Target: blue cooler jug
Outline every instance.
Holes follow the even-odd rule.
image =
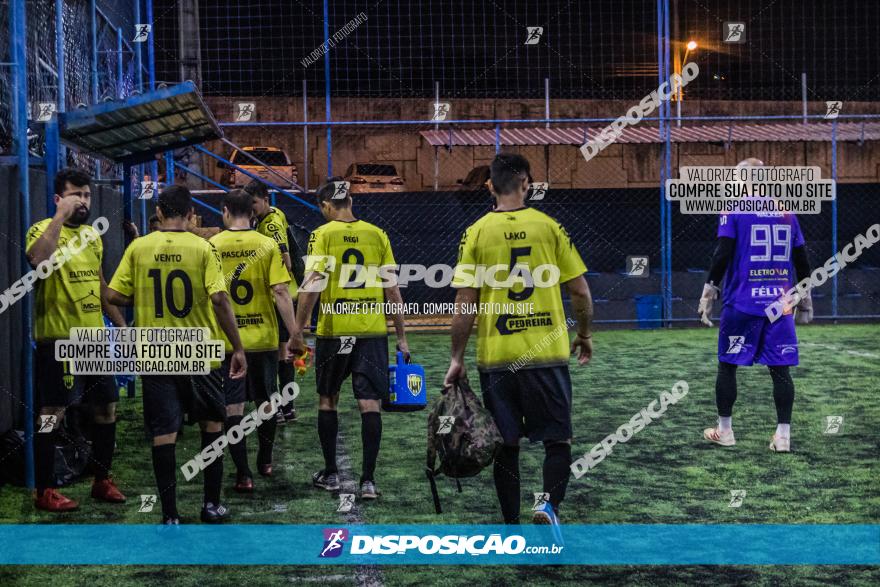
[[[405,362],[403,352],[397,351],[397,365],[389,365],[389,374],[390,388],[388,398],[383,399],[383,410],[391,412],[405,412],[422,410],[426,407],[427,401],[424,369],[421,365]]]

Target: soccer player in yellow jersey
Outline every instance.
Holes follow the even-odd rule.
[[[91,459],[95,466],[95,477],[91,493],[93,498],[110,502],[122,502],[126,499],[109,477],[116,436],[115,408],[119,393],[112,376],[72,376],[68,362],[55,360],[54,340],[69,339],[72,327],[104,327],[102,309],[116,326],[124,326],[125,322],[120,310],[109,303],[101,266],[103,251],[100,235],[87,222],[91,205],[90,176],[82,170],[69,168],[57,172],[54,185],[56,214],[31,226],[26,235],[27,259],[33,267],[59,257],[61,250],[79,250],[36,286],[35,323],[36,348],[34,370],[35,405],[39,415],[34,442],[36,495],[35,506],[45,511],[60,512],[76,509],[78,504],[54,489],[55,442],[66,408],[80,399],[93,405],[94,417]]]
[[[185,230],[193,212],[190,191],[182,186],[171,186],[162,191],[158,199],[157,212],[161,222],[161,229],[133,241],[126,250],[109,286],[110,300],[119,305],[134,305],[136,325],[140,327],[209,327],[214,339],[219,339],[222,331],[231,343],[233,351],[224,361],[222,368],[232,379],[242,379],[246,373],[246,359],[229,299],[218,253],[208,241]],[[175,444],[185,411],[191,420],[200,422],[202,449],[221,437],[226,411],[221,368],[215,368],[207,375],[151,375],[142,377],[144,416],[147,427],[153,438],[152,459],[163,515],[163,524],[180,524],[176,501],[176,467]],[[223,464],[221,455],[204,469],[204,505],[201,512],[202,522],[219,523],[226,517],[227,509],[220,504]]]
[[[224,383],[227,407],[226,430],[241,423],[246,399],[252,400],[259,406],[278,390],[277,369],[278,323],[276,311],[290,331],[294,327],[294,311],[288,287],[291,277],[284,265],[276,241],[259,233],[251,227],[252,207],[252,196],[244,190],[232,190],[224,196],[222,214],[226,230],[209,239],[219,253],[248,364],[247,380],[232,380],[227,377]],[[276,427],[275,417],[262,422],[258,429],[259,450],[257,456],[257,468],[261,476],[272,476],[272,456]],[[253,477],[247,461],[246,437],[237,443],[230,444],[230,453],[237,470],[235,490],[241,493],[254,492]],[[232,348],[227,338],[227,352]]]
[[[316,192],[321,212],[328,222],[312,231],[308,248],[304,282],[297,309],[296,331],[290,333],[294,348],[303,348],[302,333],[311,319],[313,308],[320,297],[316,334],[315,369],[319,398],[318,431],[325,463],[324,468],[313,475],[313,485],[331,491],[339,490],[336,457],[336,441],[338,428],[337,407],[341,385],[349,375],[362,417],[363,466],[360,484],[361,499],[376,499],[378,495],[374,477],[382,430],[380,402],[389,392],[387,323],[383,305],[386,301],[400,309],[402,301],[398,286],[384,287],[370,276],[382,268],[388,269],[396,265],[388,237],[382,229],[354,217],[350,194],[336,200],[335,177]],[[397,337],[397,348],[409,357],[402,313],[393,313],[392,317]],[[320,292],[315,284],[326,286]],[[350,310],[343,314],[342,305]]]
[[[253,210],[256,222],[255,227],[258,232],[273,239],[277,243],[282,256],[282,260],[290,275],[289,291],[292,299],[296,301],[298,293],[298,285],[293,276],[292,262],[288,237],[288,221],[283,211],[270,205],[267,185],[259,180],[254,180],[245,187],[245,191],[253,195]],[[288,354],[287,345],[289,338],[289,332],[279,315],[278,365],[277,369],[279,381],[281,388],[294,381],[295,373],[292,363],[292,357]],[[278,410],[278,423],[292,422],[297,420],[295,402],[292,401]]]
[[[494,480],[505,523],[519,524],[520,506],[519,443],[521,435],[544,443],[543,492],[549,494],[549,502],[535,509],[533,522],[558,525],[558,508],[564,497],[570,472],[572,392],[569,371],[568,327],[560,291],[560,283],[567,287],[577,328],[570,352],[578,352],[578,364],[586,364],[592,356],[591,326],[592,300],[584,275],[586,267],[563,227],[554,219],[525,205],[530,169],[526,159],[516,154],[498,154],[491,165],[489,187],[497,206],[468,228],[461,239],[453,286],[458,288],[456,313],[452,323],[451,363],[445,379],[446,386],[466,376],[464,353],[478,308],[477,363],[485,404],[494,417],[505,443],[494,462]]]

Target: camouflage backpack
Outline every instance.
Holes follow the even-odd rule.
[[[428,441],[426,474],[430,482],[436,513],[442,513],[435,478],[439,473],[455,479],[460,493],[461,487],[458,479],[477,475],[480,471],[492,463],[503,442],[500,434],[491,414],[481,403],[466,381],[459,381],[452,386],[444,389],[441,396],[434,406],[428,418]],[[440,460],[439,467],[435,467],[438,455]]]

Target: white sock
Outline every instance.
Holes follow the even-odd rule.
[[[732,417],[723,417],[719,416],[719,428],[721,432],[726,432],[732,430]]]
[[[790,424],[786,424],[778,423],[776,430],[776,436],[782,438],[790,438]]]

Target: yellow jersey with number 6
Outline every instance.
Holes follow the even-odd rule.
[[[209,239],[219,253],[223,271],[232,303],[243,347],[247,351],[268,351],[277,349],[279,337],[274,294],[271,286],[289,283],[290,277],[283,263],[276,241],[251,229],[239,230],[226,230]],[[233,348],[225,336],[227,352]]]

